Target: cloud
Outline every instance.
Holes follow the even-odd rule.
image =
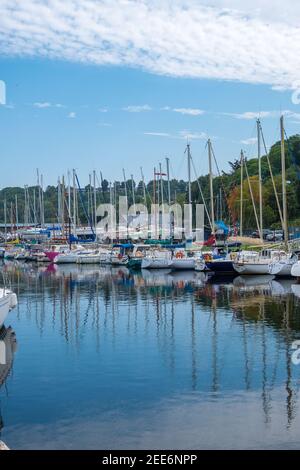
[[[99,108],[99,110],[98,111],[102,113],[107,113],[108,111],[108,109],[106,108]]]
[[[113,125],[110,123],[103,122],[101,123],[96,124],[101,127],[110,127]]]
[[[257,143],[257,138],[253,137],[254,138],[250,138],[243,140],[242,140],[239,142],[245,145],[253,145]]]
[[[49,108],[53,107],[57,108],[61,108],[65,107],[63,105],[59,103],[55,104],[51,104],[50,102],[36,102],[32,104],[34,105],[32,106],[43,109],[44,108]]]
[[[300,41],[300,28],[298,24],[300,5],[293,0],[286,0],[284,10],[279,0],[255,0],[250,3],[240,0],[214,0],[212,8],[210,0],[178,0],[161,2],[157,0],[114,0],[85,1],[79,0],[47,0],[0,0],[0,54],[4,56],[48,58],[110,66],[136,67],[150,72],[169,76],[241,81],[289,88],[300,77],[299,45]]]
[[[74,112],[70,112],[67,117],[69,118],[73,118],[71,119],[76,118],[76,113]]]
[[[247,111],[249,112],[239,113],[221,113],[224,115],[232,117],[237,119],[244,120],[252,120],[260,118],[260,119],[274,117],[278,117],[281,113],[277,111],[267,111],[253,112]]]
[[[173,111],[177,113],[179,113],[185,115],[198,116],[204,114],[204,111],[199,109],[191,108],[174,108]]]
[[[131,112],[132,113],[137,113],[146,111],[150,111],[152,109],[149,105],[145,105],[137,106],[132,105],[123,108],[123,111]]]
[[[163,137],[172,137],[171,134],[163,132],[144,132],[144,135],[152,136]]]
[[[183,130],[179,132],[179,137],[185,140],[203,140],[208,139],[208,135],[204,132],[192,132],[188,130]]]

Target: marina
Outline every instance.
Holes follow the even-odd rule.
[[[18,460],[22,466],[34,463],[137,466],[142,465],[203,464],[203,456],[229,463],[232,453],[219,450],[274,450],[287,451],[300,449],[300,120],[299,3],[289,0],[283,5],[273,1],[180,0],[161,2],[146,0],[66,0],[0,0],[0,16],[0,462]]]
[[[1,437],[10,448],[79,449],[182,448],[297,448],[299,436],[299,366],[293,362],[293,342],[300,338],[299,310],[300,286],[292,280],[277,280],[271,275],[213,279],[205,273],[159,270],[130,271],[125,267],[92,267],[80,265],[56,265],[41,266],[7,260],[1,269],[11,276],[12,288],[18,297],[18,306],[10,313],[7,323],[14,332],[8,339],[9,351],[13,351],[6,368],[1,375]]]

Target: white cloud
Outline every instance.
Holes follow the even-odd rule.
[[[179,132],[179,137],[185,140],[204,140],[209,138],[205,132],[201,132],[197,133],[198,132],[192,132],[188,130],[183,130]]]
[[[283,8],[280,0],[254,0],[250,3],[240,0],[214,0],[213,4],[208,0],[177,0],[164,2],[156,0],[100,0],[96,1],[68,0],[47,0],[0,0],[0,54],[5,56],[40,57],[105,65],[137,67],[154,73],[174,76],[218,79],[267,84],[289,88],[300,76],[299,46],[300,40],[300,29],[299,24],[300,4],[292,0],[286,0]]]
[[[253,112],[247,111],[249,112],[239,113],[221,113],[223,114],[237,119],[246,120],[252,120],[260,118],[260,119],[273,117],[277,117],[281,114],[277,111],[267,111]]]
[[[204,114],[204,111],[199,109],[191,108],[174,108],[173,111],[177,113],[179,113],[185,115],[198,116]]]
[[[131,112],[133,113],[137,113],[146,111],[150,111],[152,108],[148,105],[142,105],[138,106],[133,105],[129,106],[128,106],[124,108],[123,107],[123,111]]]
[[[163,137],[172,137],[171,134],[163,132],[144,132],[144,135],[152,136]]]
[[[39,108],[49,108],[53,107],[57,108],[61,108],[65,107],[63,105],[59,103],[55,104],[51,104],[50,102],[37,102],[33,103],[33,106]]]
[[[101,127],[111,127],[112,125],[112,124],[104,122],[96,124]]]
[[[99,112],[103,113],[107,113],[108,111],[108,109],[106,108],[99,108]]]
[[[242,140],[239,142],[245,145],[253,145],[257,143],[257,138],[253,137],[254,138],[250,138],[243,140]]]
[[[76,113],[74,112],[70,112],[67,117],[70,118],[76,118]]]
[[[281,116],[283,116],[288,119],[299,119],[300,121],[300,113],[295,113],[294,111],[286,110],[278,111],[272,110],[274,111],[270,111],[250,112],[250,111],[242,113],[220,113],[223,115],[232,117],[236,119],[245,120],[251,120],[258,119],[273,118],[277,119]]]

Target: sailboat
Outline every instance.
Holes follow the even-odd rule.
[[[5,287],[4,288],[0,288],[0,329],[1,329],[7,317],[9,312],[17,305],[17,295],[10,290]]]
[[[287,258],[272,262],[269,266],[269,273],[276,276],[281,277],[290,277],[292,274],[292,270],[294,265],[297,264],[299,258],[298,257],[297,253],[292,253]],[[300,268],[299,270],[299,275],[300,273]],[[297,270],[297,268],[294,269]]]
[[[279,250],[264,249],[260,252],[242,252],[233,263],[234,270],[240,274],[247,275],[265,275],[270,274],[269,267],[272,262],[277,262],[287,257],[285,251]]]

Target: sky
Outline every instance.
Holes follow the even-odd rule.
[[[0,95],[0,156],[1,160],[0,187],[35,184],[37,167],[43,175],[45,184],[55,184],[58,178],[75,167],[82,184],[87,184],[89,174],[95,169],[110,181],[122,180],[122,167],[128,176],[140,179],[140,166],[148,180],[153,175],[153,166],[165,165],[165,158],[170,157],[172,177],[187,179],[185,147],[189,140],[197,174],[206,174],[208,170],[206,141],[211,138],[220,169],[228,170],[228,161],[238,158],[242,147],[248,157],[256,156],[256,118],[260,117],[268,147],[279,139],[279,115],[284,113],[287,135],[297,134],[300,128],[300,63],[299,58],[300,28],[297,22],[300,14],[300,4],[287,0],[283,10],[280,1],[214,0],[164,0],[114,0],[63,0],[0,0],[0,80],[6,89],[4,105]]]

